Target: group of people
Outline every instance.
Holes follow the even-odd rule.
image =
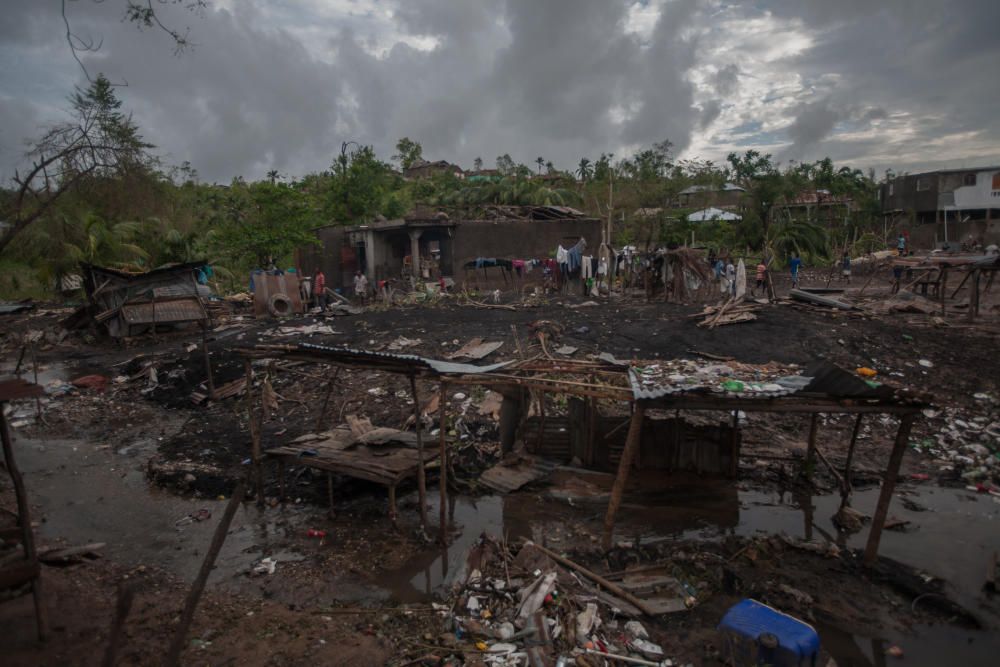
[[[322,269],[317,269],[313,276],[303,275],[300,279],[299,285],[300,289],[300,295],[304,304],[310,304],[315,308],[325,309],[329,302],[326,277]],[[354,280],[354,290],[355,296],[363,301],[367,298],[368,286],[368,280],[361,271],[357,271]]]
[[[720,293],[736,297],[739,291],[738,287],[741,276],[740,266],[743,262],[742,258],[735,263],[732,256],[714,258],[712,265],[715,280],[719,283]],[[766,292],[767,266],[762,258],[755,267],[755,283],[750,290],[753,297],[759,289],[762,294]],[[797,265],[793,272],[793,280],[797,280]],[[746,276],[742,275],[742,280],[746,281]]]

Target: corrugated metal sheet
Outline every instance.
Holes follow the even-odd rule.
[[[401,370],[411,369],[415,372],[428,370],[440,375],[460,375],[488,373],[510,365],[511,361],[501,362],[485,366],[481,366],[424,358],[416,355],[396,354],[321,345],[310,343],[299,343],[298,348],[305,351],[316,352],[330,358],[347,364],[358,363],[374,366],[382,366],[388,369]]]
[[[268,302],[274,294],[281,294],[288,298],[292,305],[292,313],[303,313],[304,309],[300,293],[298,276],[294,274],[271,275],[262,273],[253,275],[254,289],[254,309],[256,318],[268,316]]]
[[[0,303],[0,314],[12,314],[33,309],[35,306],[31,303]]]
[[[809,366],[803,374],[787,376],[764,382],[735,374],[719,377],[719,382],[682,384],[671,384],[667,382],[651,383],[644,380],[637,368],[630,368],[628,375],[634,398],[638,400],[648,400],[685,394],[747,399],[772,399],[777,397],[796,395],[841,399],[875,400],[880,402],[897,403],[929,400],[928,396],[902,388],[881,384],[873,386],[850,372],[826,361],[818,361]],[[721,382],[729,379],[743,382],[747,390],[738,392],[728,391],[722,387]],[[752,385],[762,385],[755,390]]]
[[[171,323],[191,321],[199,321],[205,319],[205,314],[196,296],[184,299],[178,299],[153,303],[137,303],[127,304],[122,307],[122,316],[125,322],[130,325],[158,323]],[[154,305],[155,307],[155,321],[154,318]]]

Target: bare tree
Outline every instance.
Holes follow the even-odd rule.
[[[148,151],[154,146],[144,142],[131,118],[120,111],[121,103],[116,97],[111,83],[101,74],[85,90],[78,88],[70,98],[74,116],[72,120],[52,127],[27,152],[32,161],[31,167],[24,173],[16,172],[13,179],[14,190],[0,214],[9,225],[0,236],[0,253],[22,231],[45,214],[59,198],[89,178],[115,175],[147,166],[153,161]]]
[[[173,5],[183,6],[184,9],[200,14],[208,5],[207,0],[124,0],[123,21],[136,25],[140,30],[149,29],[159,30],[167,34],[173,42],[175,56],[193,46],[189,36],[190,31],[187,27],[182,31],[163,23],[158,12],[158,7]],[[66,31],[65,36],[73,56],[89,82],[95,82],[80,57],[81,53],[98,51],[103,44],[103,40],[81,35],[74,32],[67,10],[68,3],[86,1],[96,4],[103,4],[106,0],[61,0],[61,12]],[[126,81],[117,85],[127,85]]]

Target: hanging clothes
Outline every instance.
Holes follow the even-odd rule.
[[[592,260],[592,256],[581,256],[581,278],[586,280],[593,277]]]
[[[736,270],[736,282],[735,295],[737,299],[742,299],[746,293],[747,281],[747,274],[745,265],[743,259],[740,259]]]

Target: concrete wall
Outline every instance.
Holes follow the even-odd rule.
[[[955,212],[950,212],[947,227],[947,238],[949,242],[957,244],[978,242],[985,246],[992,244],[1000,244],[1000,220],[958,222],[954,221]],[[945,225],[940,223],[916,225],[910,229],[910,244],[913,249],[931,249],[945,240]]]
[[[466,272],[463,266],[479,257],[506,259],[544,259],[554,257],[557,246],[569,247],[576,244],[581,237],[586,239],[589,254],[595,254],[600,244],[602,221],[595,219],[565,219],[567,220],[499,221],[461,221],[455,229],[452,250],[453,276],[457,284],[471,283],[480,288],[507,287],[499,268],[480,270]],[[542,270],[534,270],[517,283],[523,285],[541,284]]]
[[[350,240],[345,228],[340,226],[330,226],[314,230],[321,245],[301,247],[298,251],[298,267],[303,275],[312,276],[317,269],[322,269],[330,289],[353,286],[353,273],[357,266]]]

